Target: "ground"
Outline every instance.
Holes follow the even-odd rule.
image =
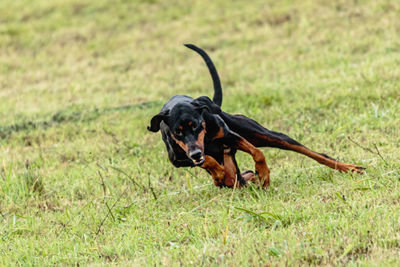
[[[399,162],[400,86],[400,2],[364,0],[274,1],[117,1],[63,0],[49,1],[7,0],[0,3],[0,265],[137,265],[253,266],[266,265],[400,265],[400,166]],[[203,170],[196,168],[175,169],[170,163],[160,135],[148,132],[146,128],[151,118],[173,94],[185,94],[195,97],[212,94],[212,83],[205,65],[198,55],[184,47],[183,43],[193,43],[205,49],[213,59],[220,74],[224,92],[223,111],[248,115],[272,130],[284,132],[312,149],[342,160],[368,167],[364,175],[339,173],[296,153],[269,148],[262,149],[271,170],[271,185],[266,192],[254,185],[241,190],[219,189],[213,185],[211,177]],[[253,169],[251,157],[239,153],[238,157],[241,170]]]

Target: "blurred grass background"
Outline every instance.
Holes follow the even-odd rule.
[[[0,265],[109,265],[235,265],[384,264],[398,265],[400,244],[399,182],[399,123],[400,3],[396,1],[355,0],[351,1],[147,1],[44,1],[0,1],[0,189]],[[150,119],[173,94],[186,94],[191,96],[212,95],[212,84],[206,67],[198,55],[183,47],[182,43],[194,43],[209,52],[219,72],[224,90],[223,109],[228,112],[245,114],[271,129],[284,132],[311,148],[342,160],[367,166],[367,173],[362,176],[337,173],[299,155],[274,149],[264,149],[271,171],[271,186],[266,193],[254,186],[238,191],[215,188],[208,174],[200,169],[173,169],[159,135],[145,131]],[[243,170],[252,168],[251,158],[239,154],[239,164]]]

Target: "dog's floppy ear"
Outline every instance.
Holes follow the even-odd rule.
[[[208,136],[215,136],[219,130],[220,129],[220,125],[218,122],[218,120],[219,116],[215,114],[210,113],[208,109],[203,109],[201,115],[205,122],[205,126],[207,133]]]
[[[194,107],[195,105],[195,109],[200,111],[201,112],[204,110],[208,110],[209,112],[213,114],[217,114],[221,113],[221,110],[219,106],[214,103],[211,99],[205,96],[203,96],[193,100],[191,103]]]
[[[164,122],[164,123],[168,124],[169,114],[169,110],[166,110],[162,111],[151,119],[150,126],[147,127],[148,130],[154,132],[158,132],[160,129],[160,124],[163,120]]]

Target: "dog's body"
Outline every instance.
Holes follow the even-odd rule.
[[[242,115],[232,115],[221,111],[220,107],[222,103],[222,90],[217,72],[211,60],[203,50],[193,45],[184,45],[202,55],[208,67],[214,83],[214,94],[213,101],[205,96],[194,99],[188,96],[178,95],[173,96],[163,107],[160,112],[151,119],[151,126],[147,129],[154,132],[161,130],[163,140],[167,148],[169,159],[175,167],[190,167],[199,166],[205,169],[213,176],[214,182],[217,186],[245,186],[249,180],[255,181],[255,176],[253,172],[249,171],[241,174],[237,165],[235,157],[237,150],[241,150],[252,155],[259,178],[264,188],[269,186],[269,170],[266,164],[264,154],[256,147],[273,147],[297,152],[312,158],[320,163],[343,172],[354,171],[362,173],[363,167],[337,161],[327,155],[315,152],[311,150],[284,134],[268,130],[253,120]]]

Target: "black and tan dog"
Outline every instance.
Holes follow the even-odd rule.
[[[212,175],[215,185],[232,187],[236,185],[240,187],[246,185],[249,180],[255,181],[255,175],[251,170],[241,174],[234,157],[238,149],[251,155],[255,163],[255,168],[264,189],[269,186],[269,176],[270,172],[263,154],[257,147],[273,147],[297,152],[305,155],[331,168],[344,172],[352,171],[362,173],[363,167],[338,161],[324,154],[315,152],[311,150],[284,134],[268,130],[253,120],[242,115],[232,115],[221,111],[220,107],[222,103],[222,90],[218,74],[212,61],[203,50],[191,44],[186,44],[184,45],[200,54],[205,61],[212,77],[214,86],[214,96],[212,100],[204,96],[195,99],[182,95],[175,95],[163,106],[160,112],[151,119],[151,124],[147,130],[154,132],[161,130],[162,138],[167,148],[169,159],[175,167],[191,167],[198,166],[204,168]]]

